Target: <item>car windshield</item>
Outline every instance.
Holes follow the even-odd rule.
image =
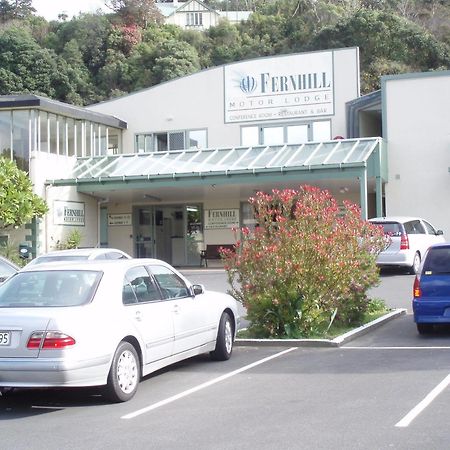
[[[100,280],[102,273],[97,271],[73,270],[61,270],[59,271],[41,271],[25,272],[19,273],[9,279],[0,286],[0,308],[15,307],[57,307],[78,306],[90,302]]]
[[[396,222],[371,222],[377,225],[382,226],[385,234],[391,236],[400,236],[402,233],[402,231],[400,223]]]
[[[424,275],[429,275],[441,273],[450,273],[450,247],[436,247],[429,250],[424,262],[423,271]]]
[[[0,282],[2,282],[10,276],[14,274],[17,270],[16,269],[5,262],[0,260]]]

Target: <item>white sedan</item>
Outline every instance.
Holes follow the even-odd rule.
[[[17,273],[0,286],[0,389],[15,387],[68,387],[103,386],[104,395],[110,400],[116,402],[128,401],[136,393],[140,377],[179,361],[208,351],[214,360],[226,360],[230,358],[239,320],[236,300],[228,294],[206,291],[202,285],[193,285],[171,266],[162,261],[151,259],[132,259],[112,261],[90,261],[30,266]]]

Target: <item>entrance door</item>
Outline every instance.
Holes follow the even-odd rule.
[[[158,258],[174,266],[195,265],[200,265],[200,250],[203,240],[202,209],[200,204],[180,205],[159,205],[141,206],[134,209],[134,256],[138,258]]]
[[[136,207],[134,210],[134,254],[136,258],[154,258],[155,256],[154,218],[154,214],[153,207],[149,206],[145,207]]]

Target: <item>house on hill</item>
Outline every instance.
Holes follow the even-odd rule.
[[[173,0],[169,2],[157,1],[155,4],[164,18],[164,23],[169,24],[173,24],[185,29],[193,29],[201,31],[217,25],[221,20],[225,19],[232,23],[239,23],[248,19],[252,11],[223,11],[215,10],[198,0],[189,0],[185,1],[177,0]]]

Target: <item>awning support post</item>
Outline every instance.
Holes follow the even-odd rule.
[[[368,192],[367,185],[367,168],[364,168],[361,172],[359,179],[360,185],[360,198],[361,212],[361,216],[363,220],[367,220],[368,218],[368,210],[367,205],[368,201],[367,196]]]

